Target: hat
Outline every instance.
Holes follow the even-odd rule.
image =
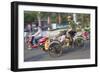
[[[71,16],[66,17],[69,19],[70,19],[73,17]]]

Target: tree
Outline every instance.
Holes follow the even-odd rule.
[[[36,19],[37,21],[37,12],[29,11],[25,11],[24,14],[24,23],[30,23],[35,21]]]
[[[90,14],[77,14],[77,21],[81,22],[81,26],[83,27],[88,26],[90,26]]]

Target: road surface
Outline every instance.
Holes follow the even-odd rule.
[[[80,59],[86,59],[90,58],[90,41],[88,40],[89,41],[85,41],[85,47],[83,48],[64,48],[63,50],[63,54],[59,57],[54,58],[49,56],[47,52],[42,51],[41,49],[35,48],[31,50],[29,50],[26,48],[24,48],[24,60],[25,62],[36,61],[46,61],[50,60],[48,61],[53,60],[67,60]]]

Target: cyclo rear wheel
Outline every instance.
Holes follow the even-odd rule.
[[[62,48],[60,42],[58,41],[52,41],[49,46],[48,51],[49,55],[52,57],[57,57],[61,56],[62,52]]]

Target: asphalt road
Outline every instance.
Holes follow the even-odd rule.
[[[24,48],[24,60],[25,62],[34,61],[41,61],[54,60],[67,60],[80,59],[86,59],[90,58],[90,44],[89,40],[87,41],[85,41],[85,47],[83,48],[64,48],[63,50],[63,54],[59,57],[54,58],[49,56],[47,52],[41,51],[43,50],[36,48],[31,49],[33,50],[29,50],[26,48]]]

